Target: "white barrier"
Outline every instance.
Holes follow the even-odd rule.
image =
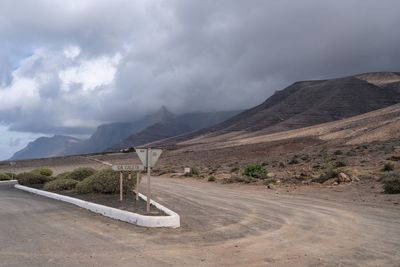
[[[8,180],[4,181],[0,181],[0,185],[13,185],[17,184],[17,180]]]
[[[165,227],[176,228],[180,227],[180,216],[176,213],[156,202],[151,199],[151,204],[160,210],[167,214],[167,216],[148,216],[135,213],[106,206],[90,202],[84,201],[79,199],[66,196],[45,191],[23,186],[16,184],[15,188],[32,193],[68,203],[73,204],[80,207],[102,215],[111,218],[137,225],[147,227]],[[143,199],[147,201],[147,197],[141,194],[138,195]]]

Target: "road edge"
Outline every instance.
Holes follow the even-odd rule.
[[[168,215],[169,216],[147,216],[102,205],[66,196],[41,190],[36,189],[16,184],[15,183],[15,188],[31,193],[72,204],[110,218],[145,227],[161,227],[176,228],[180,227],[180,216],[176,213],[155,201],[151,199],[151,204]],[[139,193],[139,196],[146,201],[147,197],[144,195]]]

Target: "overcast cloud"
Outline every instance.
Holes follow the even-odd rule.
[[[70,1],[54,0],[5,0],[0,2],[0,118],[1,126],[17,132],[49,134],[89,134],[99,123],[131,120],[164,105],[175,112],[203,110],[223,110],[247,108],[260,103],[273,93],[297,80],[327,78],[363,72],[388,70],[399,71],[400,67],[399,0],[337,0],[333,1],[307,0],[278,1],[256,0],[249,1],[221,0],[115,0],[111,1],[91,0]],[[8,139],[3,143],[16,144]]]

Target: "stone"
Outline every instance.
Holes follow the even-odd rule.
[[[268,173],[267,176],[269,178],[274,178],[275,176],[275,174],[273,173]]]
[[[339,174],[337,180],[340,183],[347,183],[352,181],[350,177],[346,174],[342,172],[340,173]]]

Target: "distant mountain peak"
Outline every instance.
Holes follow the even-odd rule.
[[[29,143],[26,147],[21,150],[17,152],[12,156],[11,160],[17,160],[37,158],[43,158],[55,156],[59,155],[66,149],[74,145],[78,145],[82,140],[74,137],[62,135],[55,135],[51,137],[40,137],[33,141]]]
[[[145,119],[147,124],[150,125],[161,122],[174,120],[176,118],[175,114],[174,114],[168,110],[165,106],[162,106],[160,109],[153,113],[146,116]]]

